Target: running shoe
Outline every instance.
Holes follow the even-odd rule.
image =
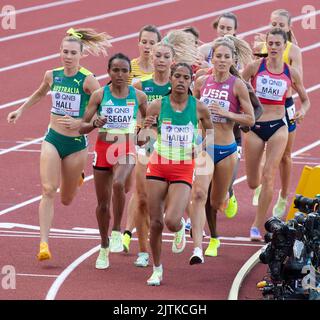
[[[252,199],[252,205],[254,206],[258,206],[259,196],[260,196],[261,188],[262,186],[260,185],[255,189],[253,198]]]
[[[127,253],[129,252],[130,243],[131,241],[131,237],[128,233],[124,233],[123,237],[122,238],[122,242],[124,251]]]
[[[228,204],[224,212],[225,212],[226,217],[231,219],[232,218],[237,214],[238,209],[238,205],[237,200],[234,194],[229,199]]]
[[[205,252],[205,255],[208,256],[216,257],[218,254],[217,255],[217,250],[220,246],[220,240],[217,238],[210,238],[210,241],[208,246]]]
[[[111,233],[110,243],[109,248],[110,248],[110,252],[116,253],[124,251],[123,250],[122,235],[120,231],[115,231],[114,229]]]
[[[85,175],[84,171],[82,171],[78,184],[79,188],[80,187],[83,185],[85,177]]]
[[[48,244],[45,242],[40,242],[40,246],[39,253],[37,255],[37,259],[40,261],[51,259],[51,254],[49,250]]]
[[[197,247],[195,249],[194,247],[193,253],[189,261],[190,265],[205,263],[204,262],[203,252],[201,248]]]
[[[286,210],[287,202],[287,198],[282,198],[281,193],[281,189],[279,192],[278,199],[274,207],[273,208],[273,216],[278,218],[281,219],[284,215]]]
[[[151,276],[147,281],[147,285],[152,286],[160,286],[160,284],[163,278],[163,272],[162,265],[158,267],[153,267],[153,272]]]
[[[109,266],[109,248],[100,248],[99,256],[98,257],[95,265],[96,269],[107,269]]]
[[[250,232],[250,237],[251,241],[261,241],[262,239],[262,237],[258,228],[256,227],[251,227]]]
[[[185,228],[186,231],[190,231],[191,227],[191,221],[189,217],[186,221]]]
[[[140,267],[147,267],[149,263],[149,254],[146,252],[139,252],[138,255],[138,257],[134,263],[135,266]]]
[[[175,232],[174,237],[172,244],[172,252],[175,253],[181,253],[184,249],[186,244],[185,229],[185,221],[183,217],[181,218],[182,228],[177,232]]]

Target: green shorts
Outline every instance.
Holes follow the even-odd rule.
[[[83,136],[71,137],[63,135],[50,128],[49,129],[46,136],[44,140],[52,144],[57,150],[61,159],[62,159],[71,154],[80,151],[88,147],[88,141],[86,136],[84,134]]]

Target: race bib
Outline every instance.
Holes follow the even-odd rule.
[[[294,118],[295,113],[296,111],[294,103],[292,106],[286,108],[286,110],[289,120],[293,120]]]
[[[78,117],[80,113],[81,95],[79,94],[75,94],[59,92],[52,92],[52,107],[51,112],[56,114],[63,115],[68,115],[74,117]]]
[[[192,146],[194,134],[194,127],[190,122],[187,126],[177,125],[166,124],[162,123],[161,128],[161,140],[163,145],[175,148],[191,148]]]
[[[260,75],[257,77],[256,86],[256,95],[261,98],[263,98],[269,100],[277,101],[281,101],[287,90],[287,83],[285,80],[279,79],[274,79],[267,75]]]
[[[227,111],[229,111],[230,107],[230,102],[226,100],[217,99],[213,98],[205,97],[201,97],[200,101],[204,103],[205,105],[209,106],[209,105],[214,103],[219,104],[219,106]],[[213,113],[211,113],[211,118],[212,122],[219,123],[226,123],[228,118],[222,117]]]
[[[103,127],[103,128],[110,129],[125,129],[129,128],[130,125],[133,120],[134,110],[134,106],[129,106],[125,105],[127,106],[102,106],[101,115],[107,118],[107,122]]]

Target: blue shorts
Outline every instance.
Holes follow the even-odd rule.
[[[237,147],[238,147],[236,142],[231,143],[233,144],[227,145],[211,145],[206,148],[206,152],[209,154],[215,165],[227,157],[236,152],[237,152]]]
[[[286,114],[285,112],[287,122],[288,124],[288,129],[289,133],[294,131],[295,129],[296,131],[296,121],[292,119],[292,118],[295,113],[295,105],[292,97],[288,97],[290,98],[286,98],[285,102]]]
[[[277,120],[268,121],[262,122],[256,122],[254,126],[250,128],[256,135],[264,141],[267,142],[272,136],[275,132],[283,126],[287,126],[287,125],[284,119],[279,119]]]

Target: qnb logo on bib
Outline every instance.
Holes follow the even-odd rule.
[[[101,115],[105,116],[107,118],[107,122],[104,127],[104,128],[111,129],[121,129],[128,128],[133,119],[134,108],[130,106],[123,106],[109,107],[103,106],[102,109]]]
[[[51,111],[52,112],[60,115],[79,116],[81,99],[81,95],[79,94],[74,94],[59,92],[52,92],[52,101],[53,105]]]
[[[261,76],[257,76],[256,94],[257,96],[265,99],[277,101],[281,101],[282,100],[284,95],[287,90],[287,83],[285,80],[281,79],[275,79],[265,75]]]
[[[192,123],[188,123],[190,124],[184,126],[180,125],[178,125],[162,124],[161,129],[161,138],[162,142],[165,146],[174,147],[179,147],[190,148],[192,145],[194,134],[194,127]]]
[[[217,99],[205,97],[201,97],[200,101],[201,101],[207,105],[208,106],[212,104],[218,104],[219,106],[227,111],[229,111],[230,107],[230,101],[223,100],[221,99]],[[212,112],[211,117],[212,122],[219,123],[226,123],[227,121],[227,119],[216,114],[213,114]]]

